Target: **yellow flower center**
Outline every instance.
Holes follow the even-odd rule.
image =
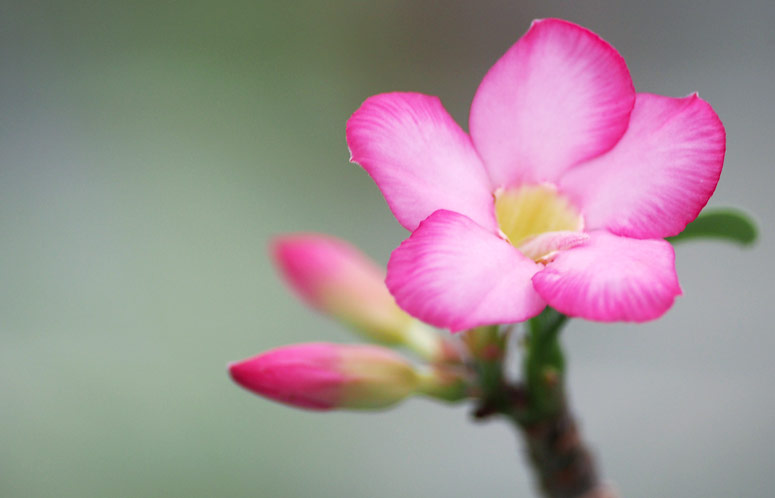
[[[501,231],[505,234],[512,245],[533,259],[540,260],[542,255],[528,254],[523,249],[527,248],[525,244],[530,242],[540,235],[550,232],[580,232],[583,228],[583,219],[579,212],[572,206],[568,199],[559,194],[552,185],[530,185],[495,192],[495,207],[496,217]]]

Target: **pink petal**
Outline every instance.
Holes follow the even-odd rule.
[[[675,267],[675,256],[672,246],[664,240],[642,240],[616,236],[604,231],[590,232],[590,238],[585,244],[560,253],[544,270],[536,274],[532,279],[536,290],[555,309],[570,316],[599,321],[628,321],[641,322],[661,317],[672,305],[675,297],[681,294]]]
[[[548,19],[535,21],[527,33],[490,69],[477,90],[471,109],[470,130],[473,141],[495,185],[505,187],[520,183],[554,182],[562,171],[572,165],[599,155],[613,147],[626,129],[635,97],[633,84],[624,60],[614,48],[591,31],[566,21]]]
[[[401,307],[410,314],[430,324],[456,332],[482,325],[523,321],[539,313],[546,305],[533,289],[530,279],[541,267],[524,256],[506,241],[489,232],[464,215],[440,209],[421,223],[417,230],[393,252],[388,264],[387,285]]]
[[[413,231],[421,221],[438,209],[447,209],[465,214],[483,226],[496,230],[492,192],[487,175],[469,137],[445,110],[438,98],[415,93],[388,93],[374,96],[366,100],[348,121],[346,134],[352,161],[364,167],[378,185],[394,215],[405,228]]]
[[[722,123],[709,104],[695,95],[684,98],[674,98],[640,93],[637,97],[629,128],[618,144],[608,153],[569,171],[562,179],[559,187],[581,207],[588,228],[605,228],[617,234],[640,238],[660,238],[678,234],[698,215],[714,191],[721,172],[725,151],[725,133]]]

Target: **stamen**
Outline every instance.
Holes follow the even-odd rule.
[[[582,232],[560,231],[555,232],[548,232],[526,239],[518,248],[524,255],[538,262],[545,263],[550,262],[559,251],[572,248],[585,242],[590,236]]]

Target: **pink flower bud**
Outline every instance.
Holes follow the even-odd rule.
[[[293,290],[309,305],[347,323],[373,340],[388,344],[403,343],[413,320],[397,306],[384,282],[386,272],[350,244],[329,236],[317,234],[295,234],[276,238],[271,245],[273,256],[278,267]]]
[[[229,370],[233,380],[243,387],[260,395],[279,402],[310,410],[349,409],[375,409],[389,406],[412,394],[419,385],[419,377],[410,363],[392,351],[378,346],[358,345],[344,345],[325,343],[311,343],[281,347],[230,365]]]

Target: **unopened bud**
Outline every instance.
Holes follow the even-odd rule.
[[[325,343],[309,343],[282,347],[230,365],[229,370],[234,381],[250,391],[279,402],[302,408],[313,410],[348,409],[375,409],[387,407],[400,401],[415,392],[420,382],[419,376],[409,362],[389,349],[367,345],[345,345]]]
[[[329,236],[317,234],[295,234],[276,238],[272,244],[272,252],[276,263],[291,288],[309,305],[346,323],[370,340],[389,345],[404,344],[428,359],[437,359],[446,353],[440,337],[436,332],[412,318],[397,306],[384,283],[385,273],[383,269],[347,242]]]

